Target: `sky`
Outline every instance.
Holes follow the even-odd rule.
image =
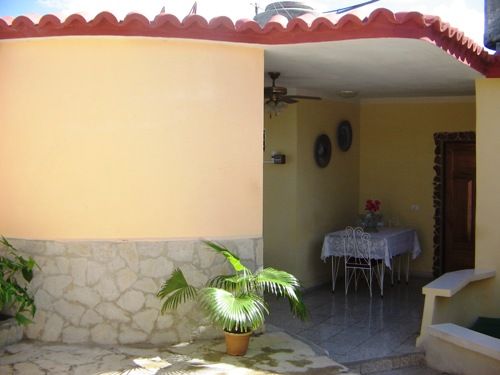
[[[0,17],[11,16],[28,15],[35,19],[39,16],[46,14],[54,14],[63,19],[74,13],[79,13],[89,20],[102,11],[110,11],[119,19],[123,19],[130,12],[140,12],[151,20],[164,6],[167,13],[175,14],[180,19],[184,18],[192,7],[194,0],[0,0]],[[479,44],[483,46],[484,20],[484,0],[380,0],[375,3],[364,7],[354,12],[359,17],[365,17],[373,10],[381,7],[389,9],[394,12],[403,11],[416,11],[426,14],[439,16],[444,21],[459,29]],[[243,18],[252,18],[255,13],[253,4],[257,3],[262,10],[273,1],[255,0],[197,0],[197,13],[208,19],[218,16],[225,15],[234,21]],[[305,2],[321,12],[356,4],[367,0],[311,0]]]

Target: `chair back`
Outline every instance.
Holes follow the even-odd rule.
[[[350,227],[346,227],[344,234],[344,255],[346,262],[352,265],[366,266],[370,266],[371,258],[371,246],[370,235],[364,231],[360,226],[355,228],[348,226]]]

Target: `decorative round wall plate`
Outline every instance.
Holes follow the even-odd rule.
[[[331,154],[332,150],[330,138],[325,134],[320,134],[316,139],[314,146],[314,157],[317,165],[322,168],[326,167],[329,163],[331,158]]]
[[[337,128],[337,140],[339,148],[343,151],[347,151],[351,147],[353,134],[352,136],[352,129],[351,125],[349,121],[346,120],[341,122],[340,123]]]

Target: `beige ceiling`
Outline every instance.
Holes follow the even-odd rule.
[[[464,96],[474,95],[474,80],[483,75],[429,42],[413,39],[391,38],[377,38],[289,45],[265,46],[265,72],[278,71],[282,74],[277,82],[278,86],[286,86],[292,94],[320,95],[325,98],[338,98],[339,90],[353,90],[359,92],[358,98]],[[266,76],[265,86],[271,85],[271,80]]]

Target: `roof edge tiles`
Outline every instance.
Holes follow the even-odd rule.
[[[381,7],[362,20],[351,14],[339,18],[335,15],[318,15],[306,14],[288,21],[286,17],[279,15],[273,17],[262,28],[254,20],[242,19],[234,23],[228,17],[216,17],[209,21],[198,15],[189,16],[180,21],[176,16],[169,14],[159,14],[151,21],[141,14],[130,13],[121,22],[110,12],[102,12],[89,22],[79,14],[70,15],[63,21],[53,15],[45,15],[36,23],[26,16],[15,17],[10,23],[0,18],[0,39],[36,38],[41,37],[90,35],[135,36],[194,39],[268,45],[308,43],[370,38],[404,38],[425,40],[437,46],[460,61],[470,66],[488,77],[500,77],[500,55],[491,55],[482,47],[466,36],[460,31],[441,21],[439,17],[426,15],[416,12],[395,13]]]

